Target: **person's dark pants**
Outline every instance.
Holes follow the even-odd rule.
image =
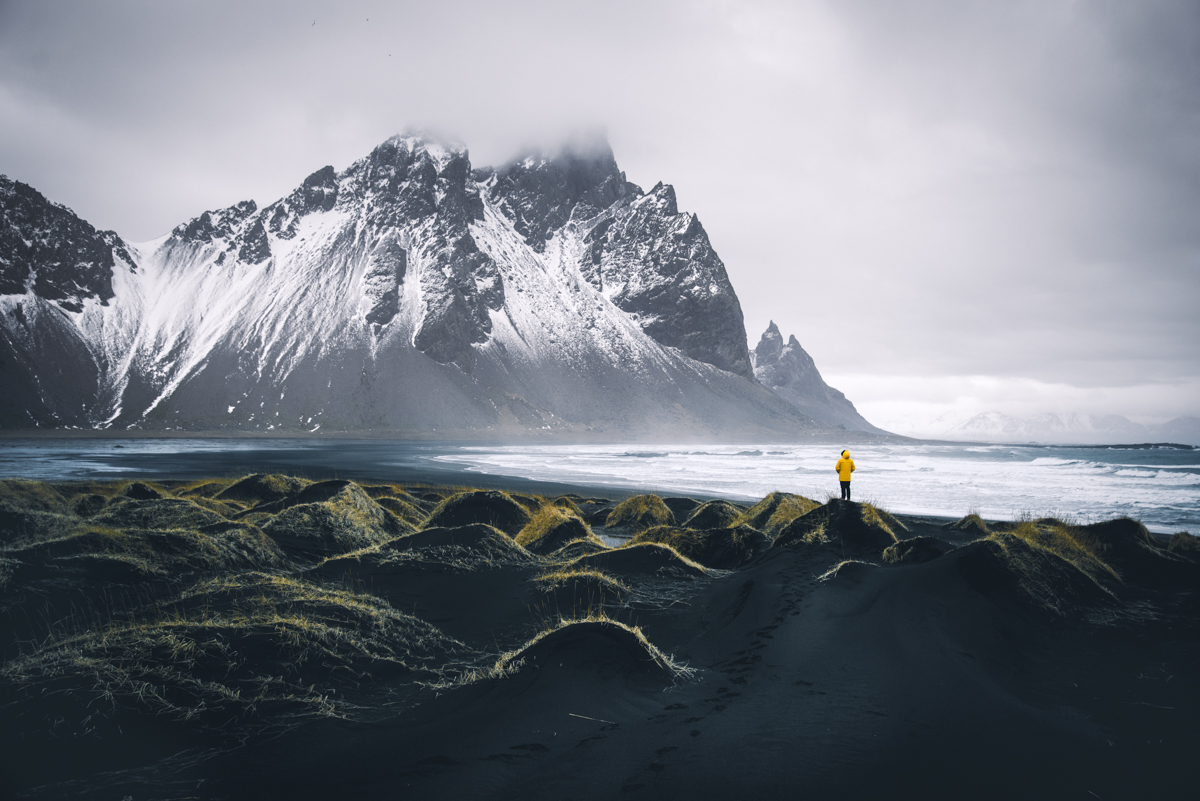
[[[850,481],[840,481],[841,493],[841,499],[848,501],[851,499]]]

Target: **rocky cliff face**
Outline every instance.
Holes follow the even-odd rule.
[[[112,272],[116,268],[133,269],[133,261],[124,242],[113,232],[96,230],[65,207],[51,202],[30,186],[0,175],[0,207],[4,210],[0,225],[0,295],[12,295],[30,292],[68,311],[79,313],[85,300],[95,299],[104,304],[113,297]]]
[[[809,416],[827,425],[847,430],[874,433],[884,433],[863,418],[843,393],[827,385],[822,378],[812,358],[800,345],[793,334],[786,343],[773,320],[762,336],[754,352],[754,373],[762,384]]]
[[[51,202],[30,186],[0,176],[0,387],[0,419],[8,426],[29,426],[44,421],[85,421],[96,411],[104,354],[93,353],[77,325],[85,307],[108,307],[115,294],[113,281],[137,271],[128,246],[113,231],[98,231],[67,208]]]
[[[328,166],[310,175],[291,195],[260,209],[252,200],[200,215],[153,242],[129,245],[12,181],[0,185],[3,237],[0,241],[0,375],[10,389],[0,403],[0,424],[200,430],[289,431],[382,429],[402,435],[452,431],[461,436],[503,436],[534,430],[639,436],[802,435],[824,428],[754,381],[738,300],[698,218],[677,209],[673,190],[661,184],[646,194],[625,179],[607,146],[522,158],[500,168],[473,170],[466,149],[418,135],[392,137],[341,173]]]
[[[648,194],[625,179],[606,145],[587,155],[566,153],[556,158],[526,157],[490,175],[485,171],[478,176],[486,181],[489,195],[536,252],[542,253],[558,239],[577,250],[577,268],[587,282],[618,308],[632,316],[646,333],[662,345],[680,349],[690,357],[739,375],[752,376],[741,308],[724,268],[696,215],[679,213],[673,188],[659,183]]]

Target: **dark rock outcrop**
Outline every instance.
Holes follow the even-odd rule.
[[[491,311],[499,311],[504,305],[504,286],[496,264],[478,248],[468,226],[483,215],[483,204],[472,176],[467,150],[461,146],[444,145],[414,136],[391,138],[342,174],[344,201],[364,214],[380,257],[368,283],[368,293],[377,293],[379,271],[393,270],[397,287],[403,281],[409,255],[406,251],[403,268],[397,253],[399,240],[412,240],[413,255],[426,265],[419,273],[423,315],[412,341],[415,347],[441,364],[455,363],[469,371],[475,360],[474,346],[487,342],[491,333]],[[391,306],[386,288],[374,296],[374,323],[386,318]]]
[[[245,220],[257,211],[257,204],[252,200],[246,200],[222,210],[207,211],[186,223],[176,227],[171,233],[169,241],[183,243],[208,244],[218,240],[228,240],[238,231]]]
[[[696,215],[679,212],[673,187],[659,183],[648,194],[626,180],[606,142],[566,149],[555,155],[529,155],[494,171],[477,171],[493,200],[535,251],[542,253],[555,234],[570,224],[576,227],[584,247],[578,268],[585,279],[620,309],[633,315],[643,330],[661,344],[681,350],[690,357],[739,375],[752,375],[741,308],[724,268]]]
[[[477,171],[476,177],[485,183],[492,179],[488,192],[524,239],[537,252],[544,252],[547,240],[570,221],[589,221],[623,199],[641,196],[640,188],[626,181],[624,173],[620,171],[607,143],[597,142],[565,149],[552,158],[538,153],[521,157],[498,169]]]
[[[302,218],[310,213],[331,211],[335,206],[338,195],[338,178],[332,166],[326,166],[308,177],[289,197],[270,206],[265,210],[270,232],[284,239],[291,239],[296,235],[297,225]]]
[[[64,206],[52,203],[30,186],[0,174],[0,296],[13,296],[0,309],[0,428],[88,425],[93,415],[105,365],[103,356],[93,353],[77,331],[78,316],[92,305],[107,307],[115,295],[113,280],[115,271],[136,272],[136,262],[127,245],[112,231],[99,231]]]
[[[113,231],[99,231],[64,206],[51,202],[30,186],[0,174],[0,295],[17,295],[29,292],[70,312],[82,312],[84,300],[95,298],[104,305],[113,297],[112,271],[119,265],[125,269],[134,270],[134,261],[123,241]]]
[[[634,316],[642,329],[659,343],[679,349],[695,359],[739,375],[752,376],[753,370],[745,340],[743,314],[722,262],[713,249],[697,216],[679,212],[673,187],[659,183],[645,195],[616,210],[608,219],[601,221],[584,239],[589,245],[581,270],[593,285],[611,299],[617,307]]]

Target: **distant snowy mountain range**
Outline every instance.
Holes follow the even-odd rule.
[[[827,387],[794,337],[786,345],[773,323],[752,357],[747,344],[741,307],[724,267],[695,215],[678,211],[673,188],[659,183],[647,192],[626,180],[607,147],[524,157],[499,168],[473,168],[465,148],[411,133],[390,139],[340,173],[328,166],[312,174],[289,196],[260,209],[252,200],[200,215],[155,241],[136,244],[95,228],[25,184],[0,178],[0,428],[76,428],[251,432],[378,431],[396,434],[500,438],[532,431],[643,437],[795,437],[848,429],[878,433],[840,393]]]
[[[1046,414],[1018,417],[991,411],[977,414],[949,413],[927,419],[912,418],[888,421],[889,429],[896,433],[912,437],[978,442],[1068,444],[1102,444],[1171,443],[1200,445],[1200,417],[1179,417],[1163,423],[1138,423],[1120,415],[1097,416],[1074,414]]]

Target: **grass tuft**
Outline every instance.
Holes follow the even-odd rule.
[[[862,523],[870,527],[882,529],[898,541],[902,533],[907,533],[908,529],[900,520],[890,513],[870,503],[860,503]]]
[[[791,521],[819,507],[819,503],[806,497],[790,493],[776,491],[771,493],[749,509],[744,512],[734,521],[734,525],[747,525],[773,537],[778,535]]]
[[[67,499],[57,490],[47,483],[20,479],[0,479],[0,502],[15,510],[38,512],[63,513],[67,511]]]
[[[991,535],[991,539],[1004,545],[1006,538],[1011,537],[1020,539],[1035,549],[1051,553],[1069,563],[1098,584],[1108,580],[1122,580],[1117,571],[1104,561],[1078,528],[1052,518],[1045,518],[1038,521],[1027,521],[1021,522],[1002,536]]]
[[[519,672],[539,658],[542,645],[550,645],[550,641],[564,639],[573,634],[609,638],[613,641],[609,648],[629,650],[636,659],[644,661],[646,657],[675,682],[692,678],[695,671],[684,664],[679,663],[651,643],[640,627],[632,626],[610,618],[601,609],[593,611],[582,617],[562,618],[549,622],[546,628],[520,647],[502,654],[490,668],[476,673],[467,680],[506,678]],[[553,653],[552,645],[548,650]]]
[[[684,526],[695,529],[729,528],[734,525],[735,521],[741,516],[743,510],[724,500],[718,500],[705,503],[696,508],[683,524]]]
[[[485,524],[501,530],[511,537],[515,536],[529,523],[531,516],[526,507],[507,493],[491,490],[473,490],[457,493],[440,501],[424,522],[422,528],[444,527],[449,528],[473,524]]]
[[[347,716],[354,706],[330,699],[339,680],[358,681],[370,671],[378,675],[389,673],[427,679],[441,676],[447,663],[472,658],[470,650],[431,625],[395,609],[382,599],[343,588],[319,585],[288,576],[249,572],[202,580],[167,603],[155,605],[144,613],[112,619],[79,632],[55,635],[3,665],[0,676],[26,691],[21,705],[37,704],[38,697],[62,688],[90,698],[90,706],[100,711],[128,705],[152,715],[224,729],[232,734],[260,724],[267,708],[288,716]]]
[[[638,495],[630,498],[617,505],[609,514],[605,522],[606,528],[629,527],[636,531],[662,525],[675,525],[676,521],[673,514],[658,495]]]
[[[962,532],[980,537],[985,537],[992,533],[986,522],[976,512],[971,512],[956,522],[946,525],[949,529]]]
[[[532,552],[542,554],[550,553],[573,541],[586,540],[603,546],[603,542],[593,533],[577,512],[568,507],[561,506],[555,503],[547,503],[540,508],[515,538],[516,542]]]
[[[639,533],[631,539],[630,544],[655,543],[669,546],[683,557],[708,567],[727,569],[735,568],[770,547],[770,538],[748,526],[699,530],[687,527],[657,526]]]
[[[1192,557],[1200,557],[1200,538],[1185,531],[1175,533],[1169,541],[1168,548],[1169,552]]]

